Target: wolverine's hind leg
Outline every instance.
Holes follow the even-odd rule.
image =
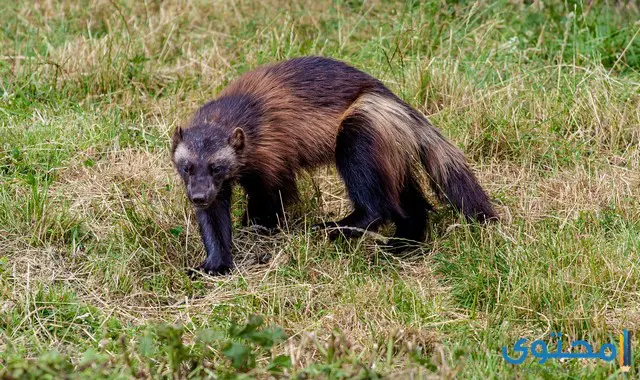
[[[417,242],[423,242],[426,237],[428,218],[428,213],[434,209],[426,199],[417,180],[412,174],[406,175],[404,186],[400,196],[401,207],[404,215],[397,215],[393,218],[396,228],[395,236],[388,241],[392,251],[398,252],[415,246]]]
[[[364,230],[375,230],[386,220],[390,219],[398,210],[397,196],[393,195],[391,180],[383,173],[380,154],[376,145],[376,141],[379,137],[367,118],[360,114],[354,113],[343,120],[336,141],[336,162],[337,168],[346,186],[349,197],[352,202],[354,210],[351,214],[339,221],[325,224],[327,226],[336,228],[329,236],[335,238],[341,234],[347,237],[357,237],[362,235]]]
[[[244,179],[241,184],[244,188],[247,195],[247,208],[243,217],[242,226],[254,225],[258,225],[270,230],[275,228],[282,222],[284,213],[284,207],[298,199],[298,193],[295,181],[294,175],[286,175],[280,180],[278,186],[271,185],[262,180],[257,177]]]

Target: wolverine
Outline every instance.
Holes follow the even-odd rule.
[[[420,186],[419,167],[425,170],[431,186],[440,199],[449,203],[468,219],[483,222],[498,218],[489,199],[467,164],[463,153],[453,145],[420,113],[394,94],[375,78],[340,61],[322,57],[303,57],[260,67],[241,76],[220,93],[218,97],[199,108],[185,126],[175,129],[171,148],[172,160],[186,187],[186,194],[193,205],[207,257],[197,269],[209,274],[225,274],[232,268],[230,207],[233,183],[244,187],[247,198],[247,206],[242,221],[243,225],[256,224],[271,229],[277,227],[285,206],[297,200],[296,176],[300,171],[334,163],[344,183],[353,207],[352,213],[337,221],[322,224],[332,230],[330,236],[356,237],[376,229],[385,222],[393,222],[396,226],[392,242],[425,241],[428,214],[432,209]]]

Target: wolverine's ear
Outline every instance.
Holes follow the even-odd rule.
[[[183,139],[183,132],[182,127],[178,126],[174,131],[172,138],[172,150],[175,150],[177,146]]]
[[[229,138],[229,143],[236,151],[240,151],[244,148],[245,140],[245,135],[242,129],[240,128],[236,128],[232,133],[230,137]]]

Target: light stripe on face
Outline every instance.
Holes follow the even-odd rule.
[[[174,152],[173,159],[176,163],[183,161],[193,161],[195,160],[197,156],[191,151],[186,147],[184,143],[180,143],[176,148]]]
[[[210,163],[216,163],[222,161],[230,162],[234,162],[236,157],[236,153],[234,149],[232,147],[227,145],[216,152],[209,160]]]

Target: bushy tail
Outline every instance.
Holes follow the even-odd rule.
[[[375,129],[377,138],[374,138],[380,146],[378,151],[385,156],[382,161],[390,167],[385,176],[389,177],[399,173],[416,150],[419,154],[421,163],[428,173],[432,187],[441,200],[449,203],[462,212],[467,218],[484,222],[498,218],[489,199],[468,166],[463,153],[448,141],[424,116],[384,88],[378,92],[362,94],[345,114],[366,116],[369,121],[369,127]],[[412,144],[411,153],[397,147],[405,148]],[[403,180],[389,182],[403,183]]]
[[[431,186],[438,196],[462,212],[467,218],[482,222],[499,219],[496,214],[488,197],[469,168],[462,152],[454,146],[434,127],[421,115],[415,117],[422,121],[416,127],[419,141],[420,159],[422,164],[429,175]]]

